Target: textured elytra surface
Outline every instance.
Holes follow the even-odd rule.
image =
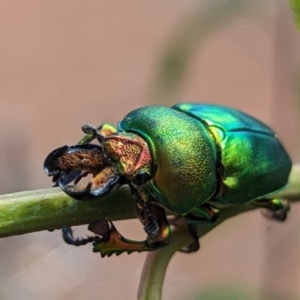
[[[174,108],[185,112],[191,116],[197,118],[205,123],[207,127],[214,136],[220,155],[220,179],[219,194],[216,196],[219,201],[232,204],[237,203],[243,203],[271,193],[281,188],[286,184],[291,167],[291,160],[273,130],[260,121],[246,114],[235,109],[218,105],[181,103],[174,106]]]

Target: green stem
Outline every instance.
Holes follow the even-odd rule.
[[[84,201],[75,200],[65,194],[58,188],[53,188],[8,194],[0,196],[0,238],[10,236],[49,229],[54,229],[69,226],[86,224],[96,219],[105,218],[112,220],[118,220],[131,219],[136,217],[133,201],[130,192],[128,188],[124,187],[103,199],[92,198],[88,198]],[[300,198],[300,164],[293,167],[290,177],[288,186],[284,190],[273,196],[288,199],[295,199]],[[244,205],[237,207],[239,211],[250,208]],[[233,211],[237,208],[230,208],[229,211]]]
[[[153,252],[148,253],[144,264],[140,280],[139,288],[138,293],[138,300],[155,300],[161,299],[162,288],[167,267],[173,255],[180,249],[189,244],[193,241],[186,227],[182,224],[178,224],[178,225],[172,232],[172,238],[168,246]],[[182,218],[180,221],[184,220]]]
[[[89,223],[93,220],[104,218],[108,218],[112,220],[120,220],[134,218],[136,217],[132,198],[129,189],[125,188],[121,188],[113,194],[103,199],[97,199],[93,198],[82,201],[75,200],[68,196],[58,188],[51,188],[46,189],[8,194],[0,196],[0,237],[5,237],[43,230],[60,228],[66,226],[80,225]]]

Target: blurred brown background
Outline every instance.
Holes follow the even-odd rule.
[[[132,1],[62,1],[2,0],[0,4],[0,166],[0,193],[4,193],[50,187],[52,183],[42,171],[43,160],[50,151],[59,146],[76,143],[82,136],[80,125],[86,122],[97,125],[106,121],[117,123],[130,110],[144,105],[155,104],[171,105],[181,101],[194,101],[224,104],[244,110],[272,126],[277,132],[295,161],[299,160],[299,104],[298,100],[300,60],[299,54],[300,34],[296,29],[287,3],[283,0],[253,1],[216,0],[204,1],[187,0],[183,1]],[[192,255],[176,254],[167,272],[162,299],[230,299],[300,299],[300,253],[299,220],[300,206],[296,204],[292,208],[288,221],[284,224],[268,221],[257,211],[240,216],[227,222],[202,239],[202,250]],[[59,231],[29,234],[0,240],[0,299],[44,299],[135,299],[145,254],[134,254],[102,259],[91,252],[92,246],[77,248],[64,244]],[[143,239],[142,227],[136,220],[116,224],[125,236]]]

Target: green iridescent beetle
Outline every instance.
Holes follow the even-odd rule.
[[[198,250],[199,244],[195,229],[198,223],[213,222],[217,219],[219,211],[217,207],[221,205],[239,205],[247,203],[279,212],[278,217],[285,220],[288,205],[286,201],[278,199],[268,199],[264,197],[286,186],[292,163],[289,156],[272,129],[249,115],[231,108],[217,105],[182,103],[169,108],[161,106],[142,107],[131,112],[118,124],[118,128],[106,123],[97,128],[91,125],[83,125],[82,129],[87,135],[78,145],[61,147],[50,153],[45,161],[44,167],[47,174],[67,193],[77,199],[88,195],[105,196],[125,184],[129,185],[135,204],[138,216],[142,223],[147,234],[147,240],[140,242],[129,240],[120,235],[112,223],[103,220],[92,222],[88,228],[99,236],[77,239],[73,237],[71,228],[63,228],[63,236],[66,242],[78,246],[94,241],[95,245],[94,251],[101,252],[102,256],[126,252],[154,250],[169,243],[170,231],[164,208],[184,217],[196,241],[185,250],[189,252]],[[79,185],[80,179],[90,173],[94,176],[87,185]],[[99,144],[89,144],[94,139],[98,140]],[[74,180],[74,185],[69,184]]]

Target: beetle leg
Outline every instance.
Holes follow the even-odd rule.
[[[127,239],[120,234],[114,225],[111,221],[102,220],[98,220],[89,224],[88,229],[98,235],[99,234],[100,236],[103,231],[103,222],[105,222],[109,228],[106,235],[102,239],[100,238],[93,243],[94,247],[92,252],[100,252],[101,257],[110,256],[113,254],[119,255],[124,252],[126,252],[129,254],[133,252],[150,251],[155,249],[148,245],[146,241],[134,241]]]
[[[169,244],[170,234],[170,228],[164,209],[160,207],[153,202],[150,201],[146,202],[148,197],[144,194],[142,190],[139,192],[130,184],[131,192],[135,200],[135,204],[137,213],[140,220],[144,226],[144,230],[147,234],[147,244],[155,248],[164,246]],[[144,201],[143,196],[145,199]]]
[[[169,243],[169,231],[164,227],[162,227],[167,234],[165,236],[162,232],[162,230],[155,236],[148,236],[147,240],[143,241],[134,241],[126,238],[120,234],[111,221],[108,221],[110,228],[106,237],[106,238],[95,240],[93,252],[101,252],[101,257],[110,256],[113,254],[119,255],[124,252],[130,253],[135,252],[152,251]],[[93,221],[89,226],[89,230],[97,234],[103,230],[97,223],[99,221]]]
[[[144,231],[149,235],[155,235],[157,234],[159,230],[159,226],[155,217],[155,212],[153,215],[150,211],[148,207],[149,203],[146,204],[141,195],[134,186],[130,184],[131,193],[135,201],[136,212],[137,212],[139,218],[144,226]]]
[[[275,199],[264,199],[256,200],[251,202],[251,205],[262,208],[263,208],[267,209],[263,211],[263,215],[268,218],[270,219],[274,219],[278,221],[284,221],[287,217],[287,213],[290,209],[289,201],[288,200],[273,198]]]
[[[191,237],[192,237],[193,241],[190,245],[184,247],[178,250],[179,252],[188,253],[195,252],[199,250],[200,246],[199,239],[197,233],[197,226],[194,224],[188,223],[188,220],[183,216],[177,215],[173,217],[168,219],[169,220],[169,224],[175,227],[182,226],[186,226],[188,230]],[[183,225],[182,223],[182,218],[184,221]]]
[[[219,209],[216,208],[210,204],[206,203],[205,203],[198,207],[194,208],[186,215],[185,216],[186,218],[188,223],[192,224],[209,223],[213,223],[218,219],[219,213]]]
[[[185,214],[186,221],[190,234],[194,241],[189,245],[179,250],[180,252],[189,253],[198,251],[200,247],[199,240],[199,238],[197,234],[197,225],[205,223],[214,223],[217,219],[219,215],[219,210],[211,205],[206,203],[205,203],[198,208],[194,208],[191,212],[186,215]]]
[[[187,224],[189,232],[193,240],[193,242],[185,247],[181,248],[179,251],[184,253],[188,253],[197,252],[200,248],[199,238],[197,234],[197,226],[194,224],[189,224],[187,219]]]
[[[135,200],[137,213],[144,227],[144,229],[147,234],[147,239],[144,241],[134,241],[127,239],[120,234],[115,227],[112,222],[109,222],[110,226],[107,236],[103,239],[94,243],[94,252],[100,252],[102,257],[114,254],[118,255],[124,252],[130,253],[134,252],[151,251],[169,244],[170,232],[169,223],[168,223],[164,209],[158,206],[153,202],[145,202],[139,192],[130,184],[131,191]],[[95,221],[88,226],[90,230],[97,234],[103,230]]]

